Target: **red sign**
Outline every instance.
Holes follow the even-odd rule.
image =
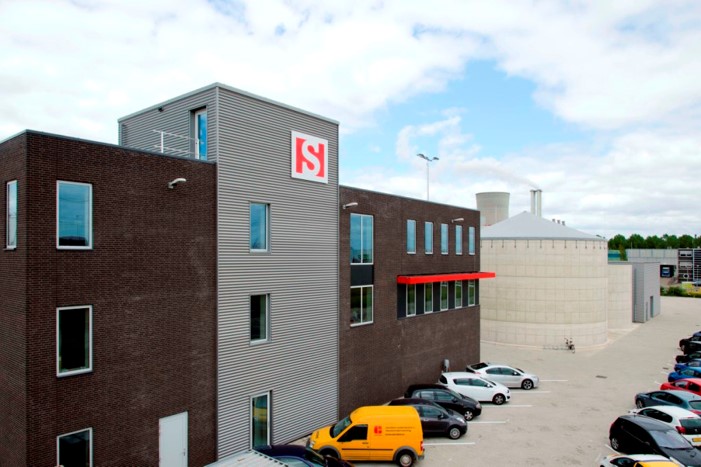
[[[378,426],[374,426],[374,434],[377,435],[382,435],[382,426],[376,425]]]
[[[320,138],[293,131],[291,133],[291,177],[298,178],[323,183],[328,183],[328,141]]]

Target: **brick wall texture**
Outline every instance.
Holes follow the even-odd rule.
[[[216,167],[209,163],[155,155],[102,144],[32,132],[26,132],[0,145],[0,179],[19,179],[18,250],[1,252],[0,311],[0,364],[10,370],[0,378],[0,426],[10,429],[0,431],[0,459],[13,459],[10,465],[56,465],[56,436],[87,428],[93,428],[94,465],[158,465],[159,418],[188,411],[189,465],[202,465],[215,460],[216,326]],[[93,305],[93,372],[65,377],[56,377],[56,308],[79,305]],[[90,183],[93,188],[93,249],[86,251],[56,250],[56,180]],[[181,176],[188,181],[168,190],[167,182]],[[7,409],[8,397],[17,403]]]
[[[356,201],[359,206],[340,211],[340,272],[339,329],[340,347],[339,416],[343,417],[359,406],[384,403],[394,398],[401,397],[408,384],[438,381],[443,359],[449,359],[451,370],[463,370],[465,365],[479,360],[480,320],[479,305],[405,318],[397,318],[397,276],[473,272],[479,271],[479,212],[474,210],[405,198],[347,187],[340,187],[340,205]],[[350,217],[351,213],[374,215],[374,318],[372,324],[350,327]],[[416,254],[406,254],[406,219],[416,220]],[[432,255],[424,254],[424,221],[431,221],[434,225],[434,251]],[[454,225],[450,220],[463,217],[463,255],[456,255]],[[450,254],[442,255],[440,249],[440,223],[449,224]],[[476,228],[475,255],[467,255],[468,225]]]

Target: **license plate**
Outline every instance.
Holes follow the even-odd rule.
[[[691,441],[696,442],[701,442],[701,437],[696,437],[691,439],[693,440]]]

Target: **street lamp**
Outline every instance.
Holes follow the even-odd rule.
[[[427,202],[429,199],[429,163],[440,159],[437,157],[432,157],[430,158],[420,153],[416,155],[426,161],[427,173]]]

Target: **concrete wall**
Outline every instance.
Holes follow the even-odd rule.
[[[610,262],[608,268],[608,327],[612,330],[627,330],[633,327],[632,313],[633,307],[633,268],[632,264],[624,262]]]

